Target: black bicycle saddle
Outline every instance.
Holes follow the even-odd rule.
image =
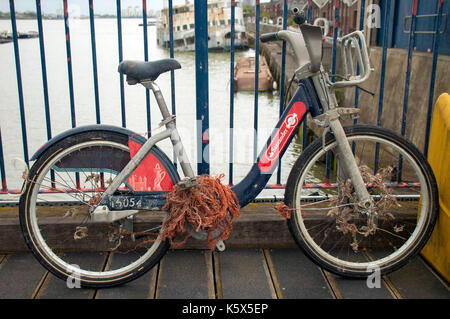
[[[120,63],[118,69],[119,73],[127,75],[127,82],[132,85],[140,82],[143,80],[149,80],[153,81],[157,79],[160,74],[173,70],[182,68],[181,67],[180,63],[174,59],[163,59],[151,62],[139,61],[125,60]]]

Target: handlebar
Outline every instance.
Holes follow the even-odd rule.
[[[266,42],[283,40],[289,43],[293,50],[297,64],[299,68],[296,72],[301,70],[306,66],[311,75],[321,70],[322,50],[322,32],[320,26],[313,26],[305,23],[306,19],[305,13],[297,8],[293,8],[294,20],[299,25],[301,33],[285,30],[264,34],[260,36],[260,42]],[[345,80],[329,84],[335,87],[353,86],[361,83],[367,80],[371,71],[370,63],[364,36],[361,31],[356,31],[341,38],[342,57],[344,68],[344,76]],[[356,66],[354,63],[354,58],[353,54],[356,54]],[[357,70],[357,65],[359,68],[359,73]]]
[[[260,36],[261,43],[262,42],[267,42],[280,40],[278,38],[278,32],[273,32],[271,33],[267,33]]]
[[[306,21],[306,16],[304,12],[305,11],[300,10],[296,7],[292,9],[292,11],[294,15],[294,22],[300,26],[304,24]],[[271,41],[284,40],[278,36],[278,32],[273,32],[271,33],[267,33],[260,36],[261,43],[262,42],[269,42]]]

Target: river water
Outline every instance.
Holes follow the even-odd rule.
[[[225,173],[224,183],[228,183],[230,96],[229,98],[230,52],[215,53],[209,52],[210,169],[212,175]],[[0,121],[8,189],[16,189],[21,187],[20,171],[14,168],[11,162],[14,157],[23,158],[22,138],[13,43],[0,44],[0,68],[1,72],[0,99]],[[52,136],[71,128],[70,106],[64,26],[63,20],[43,20]],[[121,126],[120,80],[117,72],[118,54],[117,23],[115,19],[96,19],[95,23],[101,124]],[[27,133],[30,158],[35,151],[47,141],[39,39],[19,39],[19,46]],[[72,19],[70,25],[74,90],[77,126],[96,124],[94,87],[89,20],[78,20]],[[175,98],[178,129],[195,170],[197,161],[196,153],[195,76],[195,54],[191,52],[176,52],[175,57],[183,67],[175,72]],[[253,162],[254,92],[239,92],[234,95],[235,115],[233,183],[237,183],[247,174]],[[145,90],[141,85],[130,86],[125,83],[126,127],[136,132],[147,132]],[[280,105],[278,92],[259,94],[258,131],[258,152],[262,147],[277,121]],[[143,28],[137,25],[143,21],[137,19],[122,19],[123,59],[144,60]],[[156,45],[156,27],[148,26],[149,61],[169,57],[169,51]],[[299,146],[294,143],[289,148],[282,161],[282,182],[286,181],[290,169],[298,155]],[[171,104],[170,73],[164,73],[157,81],[170,108]],[[37,22],[33,20],[17,20],[18,32],[37,31]],[[155,100],[151,95],[151,120],[153,128],[157,127],[161,119]],[[163,141],[158,145],[172,158],[171,142]],[[264,190],[261,196],[283,195],[283,190]],[[0,30],[11,30],[10,20],[0,20]],[[251,56],[255,53],[250,49],[235,54]],[[275,173],[269,183],[276,183]]]

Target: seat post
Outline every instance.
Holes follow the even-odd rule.
[[[148,89],[152,90],[156,99],[162,115],[163,117],[163,121],[170,117],[171,117],[171,115],[168,109],[163,96],[160,89],[153,81],[149,80],[145,81],[145,80],[140,82],[142,85]]]

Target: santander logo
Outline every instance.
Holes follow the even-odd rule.
[[[280,154],[284,149],[293,133],[297,127],[301,119],[306,112],[306,107],[304,103],[300,102],[295,102],[291,109],[278,130],[274,136],[270,144],[265,151],[259,161],[258,166],[261,171],[265,173],[270,172],[276,163],[278,159]]]
[[[289,129],[293,127],[296,127],[299,122],[298,115],[295,113],[288,115],[285,121],[287,124],[286,123],[286,128]]]

